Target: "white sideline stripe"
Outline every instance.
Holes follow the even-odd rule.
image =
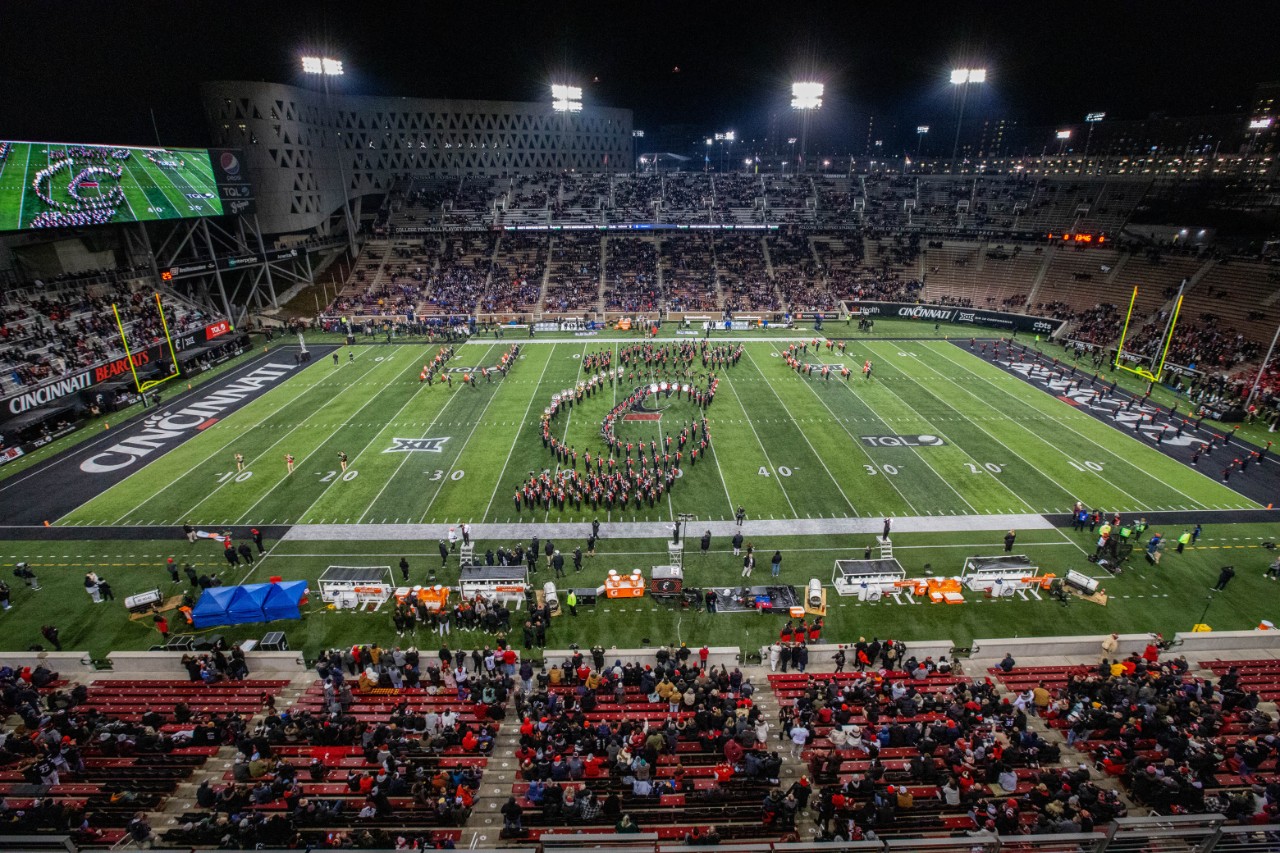
[[[447,524],[318,524],[296,525],[283,537],[283,541],[403,541],[439,538],[447,534]],[[978,530],[1049,530],[1055,527],[1039,514],[1004,514],[998,515],[915,516],[893,518],[893,533],[954,533]],[[883,526],[882,518],[834,518],[830,519],[786,519],[748,520],[743,530],[753,536],[779,536],[857,534],[880,534]],[[565,538],[586,538],[591,528],[589,523],[559,523],[516,522],[503,524],[479,523],[472,525],[472,537],[476,539],[521,539],[536,533],[541,537]],[[615,539],[656,538],[671,535],[670,522],[606,522],[601,529],[604,537]],[[719,536],[731,536],[737,528],[733,519],[722,521],[701,522],[695,526]]]

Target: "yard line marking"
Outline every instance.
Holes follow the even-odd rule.
[[[934,472],[935,475],[970,509],[973,514],[979,514],[977,510],[960,494],[950,482],[949,479],[927,462],[919,452],[918,448],[912,447],[911,450],[921,462],[923,466]],[[876,411],[869,401],[858,398],[861,402],[881,420],[887,427],[892,419],[886,418]],[[845,388],[848,393],[852,394],[857,398],[856,392],[850,387],[848,383],[843,383]],[[924,420],[927,425],[928,420],[923,418],[919,413],[912,409],[918,419]],[[939,436],[943,435],[940,431],[936,431]],[[866,348],[870,351],[869,342]],[[908,404],[907,408],[912,408]]]
[[[229,478],[225,481],[220,483],[210,492],[202,496],[194,506],[186,512],[179,515],[175,520],[179,523],[185,523],[185,519],[192,517],[194,512],[198,508],[215,495],[226,486],[235,481],[234,478]],[[274,442],[266,447],[262,452],[257,455],[259,459],[265,460],[268,452],[286,439],[290,435],[298,429],[308,424],[306,418],[300,418],[297,423]],[[247,430],[239,434],[236,438],[242,438],[247,434]],[[248,464],[245,470],[252,470],[252,465]],[[157,495],[153,495],[146,500],[152,500]],[[355,387],[353,384],[347,387]],[[276,409],[274,413],[281,410]],[[203,461],[208,461],[208,457]],[[135,510],[139,507],[134,507]],[[335,398],[328,398],[331,400]]]
[[[995,482],[1002,488],[1021,503],[1026,510],[1034,512],[1033,507],[1023,499],[1009,486],[996,477],[993,473],[988,470],[970,453],[957,443],[952,440],[948,439],[972,461],[980,472],[984,472]],[[898,368],[887,358],[885,358],[885,363],[890,365],[890,368],[902,376],[904,380],[913,382],[914,385],[927,393],[929,392],[919,383],[914,382],[909,375],[905,371]],[[929,420],[923,416],[920,412],[903,398],[899,396],[899,401],[919,417],[924,423],[928,424]],[[876,351],[869,342],[866,348],[871,352],[875,353]],[[946,439],[945,434],[939,431],[938,435]],[[961,499],[969,506],[968,502],[961,495]],[[1008,447],[1001,442],[1002,446]],[[917,359],[914,361],[918,362],[921,360]],[[984,434],[987,431],[983,430]],[[946,401],[939,401],[945,403]],[[935,397],[934,399],[940,399]]]
[[[836,478],[832,473],[812,444],[802,428],[797,428],[806,444],[836,487],[855,517],[858,516],[858,512]],[[771,382],[765,381],[766,385],[785,412],[786,406]],[[749,348],[743,348],[754,368],[764,379],[764,374],[752,355]]]
[[[1069,497],[1079,499],[1066,489],[1056,483],[1053,478],[1042,473],[1039,468],[980,424],[973,420],[973,425],[998,443],[1009,452],[1023,461],[1038,475],[1048,480]],[[1020,424],[1019,429],[1035,438],[1061,455],[1066,455],[1036,431]],[[964,383],[951,383],[953,387],[963,391],[986,407],[996,411],[995,407],[967,388]],[[915,362],[943,380],[947,378],[937,370],[925,359],[917,359]],[[1117,485],[1109,484],[1138,504],[1142,503],[1136,497]],[[935,395],[935,399],[954,409],[955,407]]]
[[[1055,422],[1094,445],[1107,454],[1120,462],[1124,467],[1138,472],[1144,477],[1164,487],[1170,488],[1177,492],[1185,498],[1202,507],[1209,506],[1197,500],[1192,496],[1148,473],[1140,466],[1133,463],[1118,452],[1111,449],[1105,444],[1089,437],[1071,427],[1067,418],[1058,418]],[[1005,389],[978,373],[958,362],[948,357],[943,350],[930,347],[930,351],[936,352],[960,369],[1031,409],[1050,414],[1028,399],[1023,398]],[[1038,386],[1030,385],[1031,389],[1040,395],[1053,400],[1051,396],[1040,390]],[[1100,421],[1078,410],[1074,406],[1070,408],[1094,422]],[[1215,479],[1196,469],[1191,469],[1211,480]],[[1139,446],[1152,450],[1146,443],[1138,441]],[[1108,427],[1122,436],[1123,432],[1113,427]],[[945,346],[955,346],[950,343]],[[1102,426],[1109,426],[1103,422]]]
[[[575,376],[569,389],[572,394],[581,378],[584,363],[586,359],[588,345],[584,343],[578,359],[578,364]],[[565,418],[564,429],[560,440],[563,444],[567,438],[574,410],[580,406],[580,401],[576,406],[570,407]],[[544,523],[549,521],[550,511],[549,507],[544,513]],[[556,469],[561,471],[564,467],[557,462]],[[616,400],[616,381],[613,388]]]
[[[0,483],[0,492],[22,483],[39,474],[47,474],[50,469],[64,462],[78,460],[87,452],[105,443],[118,441],[117,433],[113,430],[69,448],[41,463],[41,467],[18,473]],[[184,391],[170,403],[175,406],[182,400],[185,406],[185,401],[197,394],[213,389],[217,384],[225,379],[242,377],[241,371],[262,361],[269,360],[275,354],[261,354],[232,371],[226,371],[208,382],[196,387],[191,391]],[[126,482],[133,477],[146,470],[148,466],[162,459],[166,454],[162,454],[134,471],[125,479],[94,496],[95,498]],[[68,516],[82,508],[87,501],[54,521],[55,525]],[[247,409],[258,400],[255,399],[232,414],[237,414]],[[104,520],[103,525],[111,523]],[[299,395],[306,392],[300,390]],[[129,511],[137,510],[137,506]],[[202,462],[211,457],[206,457]],[[152,494],[149,499],[156,495]]]
[[[286,474],[274,484],[238,518],[243,519],[249,517],[254,509],[260,504],[282,484],[292,479],[293,475]],[[315,448],[295,463],[295,469],[300,469],[304,463],[322,449],[343,426],[339,425],[317,444]],[[358,416],[385,392],[396,386],[388,385],[373,394],[352,416],[354,418]],[[417,345],[397,345],[394,355],[407,346],[418,350]],[[347,388],[358,387],[358,383],[351,383]],[[298,519],[304,518],[305,514],[299,514]],[[385,366],[388,362],[384,361],[378,364]],[[322,496],[327,491],[327,487],[321,492]],[[430,345],[423,352],[429,352]],[[307,511],[314,507],[314,501]],[[335,480],[341,479],[335,476]]]
[[[273,409],[269,408],[267,412],[256,422],[244,429],[231,431],[231,435],[227,441],[216,448],[197,462],[188,466],[188,472],[192,471],[206,463],[224,450],[234,442],[242,439],[249,432],[264,424],[264,422],[285,408],[300,400],[306,393],[319,387],[320,381],[305,383],[299,386],[300,389],[283,406],[279,406]],[[112,523],[119,524],[126,518],[143,506],[157,497],[157,493],[151,492],[143,500],[123,514]],[[124,484],[147,468],[149,464],[159,461],[169,454],[159,456],[147,465],[143,465],[124,479],[98,495],[101,495]],[[252,405],[270,395],[271,391],[268,391],[224,418],[218,422],[223,423],[229,418],[246,410]],[[281,390],[288,385],[289,380],[297,378],[299,374],[296,372],[281,384],[272,390]],[[171,452],[188,445],[192,439],[182,442],[172,448]],[[203,496],[197,506],[209,498],[214,493],[210,493]],[[178,516],[177,522],[182,524],[182,516]],[[209,388],[214,383],[209,383]],[[226,484],[220,484],[219,488]],[[186,392],[190,394],[195,392]],[[214,492],[218,491],[217,487]]]
[[[518,432],[511,443],[505,460],[487,506],[482,516],[482,520],[487,518],[498,490],[501,486],[509,461],[520,436]],[[521,418],[521,423],[526,422],[537,394],[537,389],[540,385],[551,360],[554,350],[551,351],[534,386],[524,413]]]
[[[395,470],[384,482],[383,486],[368,505],[364,509],[358,518],[357,523],[363,523],[365,517],[372,509],[378,500],[392,481],[397,476],[413,455],[412,453],[405,453],[401,461],[397,466]],[[435,416],[424,432],[424,437],[428,436],[433,429],[439,419],[453,402],[454,400],[458,399],[456,392],[450,391],[447,399],[444,404],[437,412]],[[490,344],[484,355],[482,363],[487,362],[488,357],[496,343]],[[489,400],[486,404],[485,410],[487,410],[489,404],[491,404],[493,399],[497,394],[496,389],[491,395]],[[385,427],[379,431],[378,436],[387,428]],[[430,355],[430,346],[425,354]],[[457,354],[461,356],[461,345]],[[417,391],[415,393],[412,399],[416,399]],[[392,426],[394,423],[390,423],[386,426]],[[443,480],[440,487],[443,488]],[[436,494],[440,493],[438,488]],[[419,388],[419,392],[424,389]],[[375,440],[377,439],[377,435],[375,435]],[[459,388],[459,392],[463,389]],[[392,422],[395,422],[393,417]],[[462,453],[459,450],[459,455]]]
[[[814,394],[832,416],[832,420],[840,424],[853,443],[863,454],[871,464],[875,464],[874,460],[849,429],[845,426],[842,419],[836,416],[834,412],[822,397],[813,387],[811,383],[805,382],[806,387]],[[919,514],[912,503],[889,477],[884,478],[899,495],[913,514]],[[876,516],[882,515],[878,512],[870,514]]]
[[[785,489],[781,484],[779,475],[763,444],[739,395],[734,390],[733,395],[743,413],[744,417],[758,444],[766,461],[773,470],[772,478],[779,489],[791,510],[792,516],[796,518],[800,517],[796,511]],[[731,382],[728,388],[732,390]]]
[[[423,514],[423,519],[434,504],[447,483],[451,481],[450,476],[457,467],[470,440],[479,424],[484,421],[484,415],[497,397],[501,387],[501,382],[498,389],[493,391],[480,414],[473,422],[470,431],[459,449],[457,454],[430,500]],[[485,361],[487,361],[492,348],[485,355]],[[458,523],[463,523],[459,518]]]

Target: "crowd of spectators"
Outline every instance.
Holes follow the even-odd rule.
[[[1046,717],[1065,731],[1069,742],[1091,753],[1097,769],[1122,781],[1133,801],[1160,814],[1217,812],[1235,820],[1274,822],[1280,814],[1280,784],[1260,771],[1260,765],[1275,756],[1280,743],[1274,718],[1260,709],[1259,693],[1242,686],[1239,671],[1233,666],[1216,682],[1188,675],[1189,664],[1183,656],[1162,661],[1154,644],[1143,651],[1104,659],[1095,668],[1073,675],[1056,694]]]
[[[544,300],[544,310],[559,313],[565,313],[596,309],[600,295],[601,255],[601,239],[595,234],[583,235],[571,234],[559,234],[553,241],[550,254],[550,274]]]
[[[676,312],[715,312],[718,308],[718,297],[714,264],[713,240],[710,234],[693,234],[681,239],[667,239],[662,241],[660,261],[663,267],[664,296],[668,310]]]
[[[668,813],[653,819],[646,813],[661,806],[664,796],[679,798],[685,814],[714,812],[722,820],[748,819],[757,825],[747,830],[758,834],[762,818],[766,835],[794,827],[797,798],[807,799],[806,782],[780,788],[783,759],[769,747],[769,732],[773,727],[754,700],[755,686],[738,668],[708,666],[708,649],[692,650],[684,644],[659,648],[650,664],[610,662],[602,645],[536,672],[522,673],[522,684],[515,694],[515,712],[520,721],[520,743],[516,754],[521,782],[502,810],[505,836],[518,836],[531,823],[544,826],[612,826],[618,832],[640,831],[653,822],[671,823]]]
[[[741,234],[717,234],[713,239],[716,269],[723,298],[723,310],[734,312],[745,311],[773,311],[781,307],[773,279],[769,276],[766,266],[761,234],[757,233]]]
[[[540,303],[542,284],[548,256],[548,237],[542,236],[504,233],[495,254],[489,289],[482,300],[481,309],[484,313],[498,313],[534,311]]]
[[[141,287],[128,289],[124,295],[107,285],[73,285],[50,290],[43,288],[26,291],[8,291],[0,295],[0,363],[4,373],[6,391],[61,377],[105,360],[124,356],[124,351],[111,303],[116,304],[132,350],[136,350],[164,339],[164,332],[152,292]],[[187,311],[166,304],[166,317],[171,335],[176,335],[209,321],[210,317],[199,310]]]
[[[610,236],[607,242],[607,255],[605,273],[604,307],[606,311],[614,311],[649,314],[658,312],[662,303],[662,295],[658,280],[658,250],[655,241],[644,238]]]
[[[168,842],[307,847],[339,829],[345,846],[398,846],[394,836],[418,836],[420,846],[452,848],[455,834],[440,829],[461,826],[469,815],[482,778],[483,758],[492,752],[494,739],[514,687],[515,652],[502,659],[504,641],[493,650],[451,651],[446,644],[431,652],[363,644],[324,652],[316,662],[317,685],[289,709],[278,710],[273,699],[265,699],[261,721],[233,741],[237,749],[228,784],[204,782],[196,793],[196,810],[186,813],[183,824],[165,835]]]

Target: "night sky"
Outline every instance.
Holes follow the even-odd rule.
[[[827,83],[827,99],[812,133],[838,136],[852,117],[871,115],[906,126],[947,120],[956,91],[946,83],[950,67],[986,66],[990,82],[969,101],[973,109],[1030,124],[1078,123],[1088,111],[1104,110],[1110,118],[1142,118],[1154,111],[1183,114],[1244,109],[1255,83],[1280,77],[1275,35],[1280,29],[1280,3],[1238,2],[913,3],[497,2],[419,0],[415,2],[154,2],[5,2],[5,52],[0,80],[0,138],[150,145],[155,139],[149,107],[165,145],[208,144],[196,88],[205,79],[240,79],[298,82],[297,55],[326,49],[347,64],[344,91],[369,94],[545,101],[552,77],[581,82],[588,102],[634,109],[637,128],[684,123],[698,125],[700,133],[733,128],[744,138],[766,134],[770,110],[785,113],[790,81],[811,76]]]

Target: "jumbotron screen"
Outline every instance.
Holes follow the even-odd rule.
[[[237,152],[226,150],[134,147],[38,142],[0,141],[0,231],[86,226],[168,219],[217,216],[232,212],[248,212],[253,194],[244,179]],[[224,197],[242,200],[233,210],[224,209]]]

